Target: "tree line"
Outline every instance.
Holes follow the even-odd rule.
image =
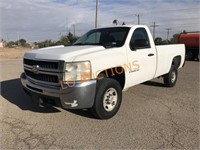
[[[61,36],[59,40],[57,41],[47,40],[40,42],[35,42],[34,44],[38,46],[38,48],[40,48],[52,46],[61,45],[68,46],[72,45],[75,41],[79,39],[79,37],[74,35],[70,32],[69,31],[68,35],[65,35]]]
[[[53,46],[61,45],[68,46],[72,45],[75,41],[79,39],[79,37],[74,35],[70,32],[66,35],[64,35],[59,38],[60,39],[56,41],[52,40],[46,40],[38,42],[35,42],[31,44],[29,43],[24,39],[20,39],[16,41],[10,41],[6,43],[6,47],[12,48],[17,47],[38,48],[42,48],[46,47]],[[155,40],[155,44],[158,45],[172,44],[176,44],[178,43],[178,39],[180,34],[174,34],[172,38],[168,40],[164,40],[160,37],[156,37]]]
[[[20,39],[16,41],[10,41],[6,43],[6,47],[12,48],[19,47],[36,48],[42,48],[52,46],[63,45],[67,46],[72,45],[75,41],[79,39],[79,37],[74,35],[70,32],[66,35],[64,35],[59,38],[60,39],[56,41],[54,40],[46,40],[38,42],[31,43],[33,44],[27,43],[28,42],[24,39]]]
[[[178,39],[180,35],[181,34],[174,34],[172,38],[168,40],[166,40],[168,39],[164,40],[160,37],[156,37],[154,41],[156,45],[160,45],[171,44],[178,44]]]

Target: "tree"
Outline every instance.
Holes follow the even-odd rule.
[[[178,43],[178,39],[180,35],[181,34],[175,34],[174,33],[173,38],[170,39],[170,43],[173,44],[177,44]]]
[[[182,33],[185,34],[188,32],[185,30],[184,29]]]
[[[163,45],[168,44],[167,40],[164,40],[160,37],[156,37],[154,41],[156,45]]]
[[[162,43],[162,38],[161,37],[157,37],[157,39],[156,37],[154,41],[156,45],[161,45]]]
[[[14,41],[10,41],[5,45],[9,48],[14,48],[16,46]]]
[[[50,40],[46,40],[41,42],[35,43],[39,48],[40,48],[52,46],[55,46],[56,44],[54,41]]]
[[[78,40],[79,37],[75,36],[70,32],[69,31],[68,35],[61,36],[59,40],[57,41],[47,40],[40,42],[35,42],[35,45],[39,48],[47,47],[52,46],[60,45],[64,45],[66,46],[71,45],[77,40]]]
[[[22,47],[25,47],[26,45],[26,40],[25,39],[21,39],[20,38],[19,43]]]
[[[70,46],[71,45],[77,40],[78,40],[79,37],[74,36],[70,31],[69,34],[68,33],[67,37],[69,41]]]
[[[70,42],[67,36],[61,36],[60,38],[56,43],[56,45],[66,45],[64,46],[69,45],[70,45]]]

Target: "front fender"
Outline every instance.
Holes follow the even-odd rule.
[[[126,64],[127,64],[127,60],[125,47],[120,47],[122,48],[114,48],[106,49],[105,51],[101,51],[85,55],[77,57],[75,61],[84,61],[89,60],[91,62],[92,72],[92,79],[96,79],[96,78],[100,72],[104,71],[102,70],[107,70],[107,69],[116,67],[123,66]]]

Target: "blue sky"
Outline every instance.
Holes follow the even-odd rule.
[[[0,0],[0,38],[7,40],[17,40],[18,36],[31,42],[44,40],[47,39],[57,40],[60,36],[73,31],[72,25],[75,24],[76,30],[76,35],[81,35],[94,27],[95,13],[95,8],[96,0],[15,0],[17,1],[9,0]],[[125,22],[128,24],[137,24],[137,18],[134,14],[140,14],[141,24],[145,24],[150,27],[154,21],[160,26],[156,28],[156,36],[161,36],[164,40],[168,34],[166,28],[171,28],[170,32],[170,36],[183,30],[190,31],[195,31],[200,30],[200,5],[199,0],[99,0],[98,27],[111,26],[114,19],[118,19],[120,23]]]

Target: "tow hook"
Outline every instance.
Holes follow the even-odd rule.
[[[71,105],[72,108],[75,107],[79,106],[78,105],[77,101],[78,102],[77,100],[74,100],[73,103],[71,103],[65,102],[66,105]]]

